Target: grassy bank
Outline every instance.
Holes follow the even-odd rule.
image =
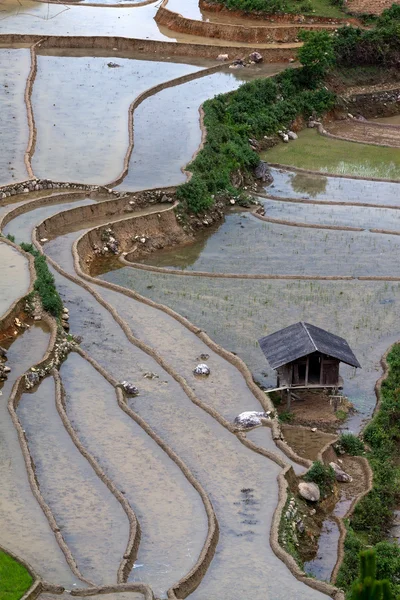
[[[207,129],[206,144],[193,162],[186,167],[193,173],[192,179],[178,188],[177,194],[179,199],[187,204],[188,209],[198,213],[212,205],[214,195],[223,192],[237,194],[237,190],[232,183],[232,178],[242,180],[252,172],[259,162],[259,156],[251,147],[249,139],[259,139],[274,134],[280,129],[287,127],[299,116],[307,117],[314,112],[319,115],[333,107],[335,96],[325,88],[315,86],[304,69],[288,70],[274,77],[257,80],[245,84],[233,93],[218,96],[204,103],[204,122]]]
[[[328,173],[392,179],[400,179],[400,153],[398,149],[382,147],[333,139],[319,135],[316,130],[306,129],[300,133],[297,141],[288,144],[280,143],[263,154],[262,158],[268,162]]]
[[[227,8],[234,10],[239,10],[251,13],[253,12],[269,14],[278,13],[315,15],[316,16],[323,16],[331,18],[346,18],[348,16],[342,8],[344,4],[341,0],[219,0],[218,4],[222,4]]]
[[[400,433],[400,344],[395,344],[389,354],[387,360],[389,367],[388,376],[382,385],[380,410],[364,431],[364,439],[370,447],[368,458],[374,474],[373,489],[358,503],[348,524],[348,533],[345,543],[345,556],[337,580],[337,585],[348,591],[352,583],[357,577],[359,567],[358,552],[373,545],[377,552],[378,578],[387,578],[391,583],[392,591],[395,599],[400,599],[400,546],[385,541],[393,518],[393,511],[400,505],[400,476],[399,455]]]
[[[0,551],[0,600],[19,600],[29,588],[32,584],[33,581],[31,576],[27,570],[19,563],[10,556],[4,552]]]

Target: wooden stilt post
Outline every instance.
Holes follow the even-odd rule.
[[[291,393],[289,387],[287,390],[287,412],[290,412],[291,406]]]

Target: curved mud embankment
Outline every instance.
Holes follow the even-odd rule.
[[[164,0],[157,12],[155,18],[158,25],[179,33],[217,39],[241,42],[248,44],[271,44],[282,43],[291,45],[292,54],[295,54],[297,48],[301,46],[298,37],[301,30],[334,30],[336,25],[327,24],[299,25],[295,24],[279,25],[274,24],[255,26],[238,25],[225,23],[216,23],[207,21],[203,21],[187,18],[167,8],[168,0]]]
[[[163,57],[168,56],[178,56],[187,58],[196,57],[215,59],[220,54],[228,54],[231,59],[242,58],[244,53],[259,52],[266,62],[286,62],[293,57],[294,52],[292,45],[288,48],[284,45],[279,46],[271,44],[248,46],[225,46],[218,44],[199,44],[136,39],[135,38],[103,36],[51,36],[43,38],[43,35],[31,34],[0,34],[0,43],[5,46],[24,43],[33,44],[40,41],[40,48],[76,48],[110,50],[128,51]],[[302,44],[294,44],[295,49]]]

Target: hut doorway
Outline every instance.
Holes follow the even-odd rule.
[[[309,375],[307,383],[314,384],[319,384],[321,376],[321,357],[319,353],[314,353],[309,356]]]

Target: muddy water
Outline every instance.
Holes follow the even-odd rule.
[[[308,428],[295,427],[284,425],[282,425],[282,432],[285,440],[296,453],[303,457],[313,461],[317,460],[319,452],[330,442],[337,438],[336,436],[317,431],[313,432]]]
[[[277,73],[282,69],[282,65],[264,65],[266,66],[217,73],[174,87],[166,89],[147,99],[134,113],[134,147],[129,166],[129,171],[119,189],[134,190],[160,186],[175,185],[185,181],[186,177],[182,171],[182,167],[189,162],[201,143],[201,133],[199,125],[199,107],[207,99],[221,93],[225,93],[238,88],[242,83],[256,77],[267,76]],[[179,131],[179,137],[170,133]]]
[[[165,597],[167,589],[187,573],[194,565],[201,551],[207,532],[207,521],[203,504],[198,494],[184,476],[182,472],[139,426],[118,407],[114,388],[104,380],[91,365],[78,355],[73,354],[63,366],[61,371],[67,395],[67,412],[84,445],[93,453],[108,475],[121,490],[135,511],[140,524],[141,532],[140,548],[131,579],[149,583],[157,597]],[[155,383],[147,387],[163,388],[164,402],[169,403],[170,385]],[[142,376],[134,367],[128,375],[139,387],[142,383]],[[141,395],[138,401],[142,403],[150,401]],[[112,368],[112,358],[108,367]]]
[[[154,62],[116,57],[77,56],[71,57],[43,55],[38,57],[38,72],[35,82],[32,100],[38,134],[32,164],[36,175],[62,181],[78,181],[84,183],[104,184],[115,179],[121,173],[129,142],[128,129],[128,110],[130,105],[139,94],[157,84],[199,70],[196,66],[182,63]],[[57,87],[51,84],[57,78]],[[120,65],[113,69],[109,64]]]
[[[385,208],[380,208],[349,206],[325,206],[309,204],[283,202],[261,198],[260,199],[263,203],[267,217],[278,219],[282,219],[296,223],[321,224],[327,225],[359,227],[367,229],[376,228],[400,232],[400,210],[392,210]]]
[[[14,302],[27,293],[30,285],[30,275],[28,259],[17,250],[7,244],[0,242],[0,318],[5,314]]]
[[[186,266],[186,271],[214,272],[218,273],[279,274],[350,276],[354,277],[372,275],[389,276],[400,275],[397,258],[397,254],[400,250],[400,237],[391,235],[373,234],[367,231],[356,232],[299,228],[264,222],[249,214],[235,213],[227,216],[223,224],[211,234],[197,259]],[[178,264],[182,269],[182,249],[162,252],[162,266],[176,267],[174,253],[178,253]],[[159,266],[157,253],[150,256],[147,262]]]
[[[34,393],[23,395],[17,410],[18,416],[25,431],[37,478],[43,497],[49,506],[83,576],[97,584],[109,584],[117,581],[117,571],[128,543],[129,529],[128,519],[121,506],[105,485],[97,476],[90,465],[77,449],[64,427],[55,405],[55,386],[53,378],[46,378]]]
[[[252,442],[258,446],[266,449],[273,452],[279,456],[288,464],[292,466],[296,474],[300,474],[304,472],[306,468],[288,458],[285,453],[276,446],[268,429],[264,427],[259,427],[246,433],[246,437]]]
[[[10,234],[14,236],[17,244],[23,242],[30,243],[32,232],[36,225],[45,219],[53,215],[75,207],[84,206],[97,203],[96,201],[88,198],[82,198],[84,199],[70,200],[67,202],[62,202],[44,206],[27,212],[20,215],[8,223],[3,230],[4,235]]]
[[[0,385],[2,393],[0,400],[0,447],[2,459],[0,463],[0,472],[2,484],[0,492],[0,515],[1,527],[0,544],[28,561],[40,575],[50,582],[68,587],[79,582],[70,570],[42,511],[32,493],[27,476],[25,465],[17,434],[7,409],[7,402],[16,379],[45,354],[50,337],[48,331],[39,324],[31,327],[15,340],[8,350],[8,364],[12,369],[7,381]]]
[[[272,184],[264,188],[266,192],[274,196],[294,198],[308,198],[326,201],[332,200],[344,202],[391,205],[400,206],[399,199],[400,184],[396,183],[378,182],[346,178],[332,177],[274,169],[270,169],[274,179]]]
[[[261,405],[248,388],[243,377],[236,368],[213,351],[195,335],[174,319],[165,313],[113,291],[99,286],[93,286],[100,295],[115,308],[121,317],[126,320],[133,333],[167,359],[168,364],[178,373],[183,376],[191,388],[199,399],[230,422],[240,413],[246,410],[262,410]],[[193,375],[193,370],[199,362],[205,362],[200,358],[200,354],[208,354],[207,364],[211,370],[210,377],[200,378]]]
[[[24,154],[27,146],[29,134],[27,119],[27,111],[24,101],[24,96],[26,81],[30,68],[30,51],[26,48],[0,48],[0,102],[1,106],[0,117],[0,185],[26,180],[27,174],[24,159]]]
[[[322,530],[319,540],[317,554],[314,559],[304,564],[305,572],[320,580],[329,582],[333,570],[337,560],[338,545],[340,534],[337,523],[331,519],[327,519],[323,524]]]
[[[168,402],[159,394],[154,395],[151,402],[146,402],[141,394],[130,403],[190,467],[211,496],[221,527],[220,540],[216,556],[203,583],[192,596],[199,598],[217,597],[242,600],[250,586],[264,598],[266,593],[277,599],[287,597],[296,588],[296,598],[306,598],[321,597],[317,593],[304,588],[294,580],[282,563],[274,556],[268,544],[268,533],[272,514],[275,508],[277,497],[277,486],[276,477],[280,469],[277,465],[245,448],[239,441],[202,410],[191,403],[156,365],[152,370],[160,376],[151,382],[168,381]],[[120,373],[126,360],[122,357],[123,340],[119,338],[119,346],[113,344],[114,350],[118,349],[119,356],[114,360],[111,354],[106,355],[106,347],[98,348],[89,329],[94,326],[102,331],[102,339],[112,343],[109,336],[117,333],[104,328],[105,317],[96,325],[94,314],[99,315],[99,309],[93,305],[89,319],[85,310],[85,326],[80,325],[79,330],[84,333],[82,342],[85,348],[116,375]],[[58,286],[69,307],[73,329],[81,320],[69,283]],[[225,390],[229,398],[235,398],[234,390],[230,387]],[[46,248],[57,253],[57,261],[61,257],[51,242]],[[184,414],[184,425],[176,418],[177,414]],[[279,586],[276,578],[269,576],[281,572]],[[186,351],[183,344],[182,360]],[[80,302],[83,295],[79,289]]]

